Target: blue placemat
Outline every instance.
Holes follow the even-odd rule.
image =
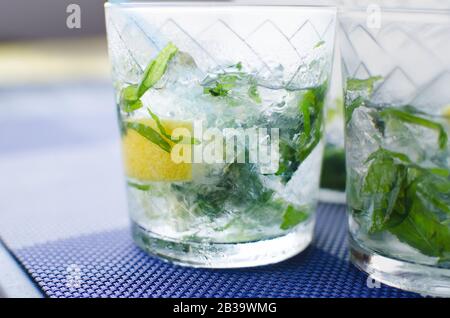
[[[51,297],[307,297],[417,297],[417,295],[384,286],[367,288],[367,276],[349,264],[346,240],[347,225],[344,205],[323,204],[319,206],[315,239],[312,245],[298,256],[279,264],[251,269],[231,270],[208,270],[184,268],[166,263],[147,255],[133,244],[127,226],[126,200],[120,152],[119,137],[111,83],[71,83],[58,85],[0,89],[0,104],[9,106],[0,108],[0,136],[9,136],[0,140],[0,237],[45,295]]]
[[[367,282],[367,276],[349,264],[346,235],[347,227],[346,223],[345,206],[333,204],[319,204],[316,234],[313,244],[301,254],[282,263],[255,268],[232,270],[211,270],[187,268],[170,264],[149,256],[133,244],[128,229],[121,229],[56,241],[13,250],[13,252],[45,294],[50,297],[418,297],[418,295],[382,285],[369,288]]]

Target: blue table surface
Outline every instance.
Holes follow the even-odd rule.
[[[144,253],[132,243],[129,231],[117,125],[112,90],[109,83],[71,83],[62,85],[6,88],[0,89],[0,208],[0,237],[25,272],[44,295],[50,297],[417,297],[418,295],[377,284],[349,263],[346,235],[345,206],[335,204],[320,204],[315,238],[312,246],[299,255],[279,264],[248,269],[230,270],[210,270],[186,268],[163,262]]]

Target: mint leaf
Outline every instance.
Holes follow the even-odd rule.
[[[450,252],[450,230],[449,225],[439,220],[438,216],[430,208],[430,201],[414,193],[417,185],[421,181],[416,181],[409,191],[408,195],[412,203],[407,217],[402,223],[395,227],[390,229],[390,232],[397,236],[399,240],[415,248],[426,255],[434,257],[443,257]]]
[[[141,101],[138,96],[138,86],[136,85],[131,85],[129,86],[124,88],[121,92],[121,101],[122,109],[126,112],[131,112],[136,110],[142,107],[143,105]]]
[[[405,154],[393,152],[381,148],[369,156],[367,160],[370,164],[362,186],[360,195],[356,195],[352,198],[362,201],[361,211],[366,215],[364,222],[368,222],[369,233],[375,233],[387,230],[396,235],[398,239],[426,255],[444,259],[450,254],[450,171],[442,168],[424,168],[411,161]]]
[[[320,47],[326,43],[324,42],[326,41],[323,40],[319,41],[319,42],[315,44],[314,48],[316,48]]]
[[[291,205],[289,205],[286,209],[283,215],[283,221],[280,227],[283,230],[287,230],[292,228],[308,219],[308,213],[302,209],[297,209]]]
[[[139,184],[129,181],[127,182],[128,186],[135,188],[142,191],[148,191],[152,188],[151,187],[150,185],[143,185]]]
[[[411,163],[411,161],[408,156],[402,153],[394,152],[383,148],[379,148],[378,150],[369,155],[365,162],[366,163],[367,163],[372,160],[379,158],[384,158],[393,159],[395,158],[400,160],[406,163]]]
[[[299,104],[299,107],[303,117],[304,134],[309,135],[311,131],[311,126],[310,109],[311,107],[311,109],[315,107],[316,99],[315,92],[311,90],[308,90],[303,97],[303,98]]]
[[[346,85],[346,89],[349,91],[366,91],[369,95],[372,94],[374,86],[375,83],[383,79],[383,77],[379,76],[374,76],[366,79],[357,79],[353,78],[347,79]]]
[[[405,111],[400,108],[386,108],[379,112],[379,114],[383,119],[390,116],[400,120],[407,123],[420,126],[431,129],[435,130],[439,133],[438,140],[439,148],[443,149],[447,146],[448,137],[444,127],[440,124],[431,120],[423,118],[411,113],[412,108],[408,106],[407,110],[409,111]]]
[[[306,159],[318,144],[322,138],[323,132],[323,110],[326,90],[328,85],[323,84],[322,85],[308,90],[301,101],[300,107],[304,116],[303,119],[304,120],[303,125],[304,129],[300,136],[296,157],[301,162]]]
[[[155,121],[160,134],[166,138],[170,140],[175,143],[185,143],[195,145],[202,143],[197,139],[193,137],[187,138],[184,136],[180,136],[179,138],[175,138],[168,134],[166,131],[159,118],[156,114],[152,112],[150,108],[147,108],[147,110],[154,121]],[[186,139],[188,140],[186,142],[185,138]]]
[[[169,153],[170,153],[171,149],[171,147],[169,143],[155,130],[151,127],[137,122],[126,122],[126,128],[134,130],[142,136],[149,140],[151,142],[158,146],[163,150]]]
[[[155,85],[159,81],[166,71],[168,65],[170,61],[178,51],[178,48],[174,44],[170,43],[165,47],[163,48],[155,59],[151,61],[144,72],[143,78],[140,84],[139,83],[138,93],[139,99],[149,89]]]
[[[206,83],[202,83],[203,89],[204,94],[209,94],[215,97],[232,97],[230,93],[234,89],[238,90],[239,88],[248,86],[247,93],[250,98],[256,103],[260,104],[262,100],[258,91],[257,83],[253,76],[242,71],[242,65],[240,61],[239,63],[227,67],[223,72],[219,74],[215,74],[212,79],[207,77]]]
[[[383,79],[383,77],[379,76],[375,76],[365,79],[359,79],[351,78],[347,79],[346,85],[345,100],[345,123],[348,124],[352,117],[354,110],[359,107],[364,105],[366,97],[368,99],[372,95],[375,83]],[[356,94],[357,96],[353,96]]]
[[[415,185],[415,193],[419,199],[425,202],[429,210],[432,210],[437,217],[442,221],[450,220],[450,181],[448,177],[443,177],[442,175],[438,175],[429,170],[425,174],[422,170],[422,175],[416,179]]]
[[[142,107],[143,103],[140,99],[145,93],[145,92],[156,84],[164,74],[170,61],[179,50],[170,42],[158,55],[155,59],[150,62],[144,72],[143,78],[139,84],[130,85],[122,89],[120,96],[120,101],[123,111],[130,113]]]
[[[279,147],[280,151],[280,155],[279,168],[275,175],[281,176],[284,183],[288,182],[299,166],[310,154],[321,140],[323,133],[323,110],[325,95],[327,87],[326,82],[320,86],[309,89],[302,94],[299,100],[298,108],[301,115],[295,124],[296,129],[292,131],[285,129],[281,130]]]
[[[345,108],[345,121],[347,125],[350,121],[352,117],[354,110],[364,104],[364,98],[360,96],[355,99],[347,106]]]
[[[124,111],[129,113],[141,108],[142,108],[143,104],[141,100],[139,99],[135,101],[124,101],[122,105],[123,105],[123,109]]]
[[[371,221],[369,229],[370,234],[381,231],[391,226],[399,223],[406,217],[405,210],[397,204],[399,199],[404,193],[407,180],[407,168],[401,164],[397,164],[390,152],[381,149],[371,155],[368,160],[372,161],[369,167],[363,183],[362,190],[363,197],[367,202],[364,209],[370,216]]]
[[[149,113],[152,119],[154,120],[161,135],[170,140],[172,140],[172,136],[167,133],[158,116],[152,112],[150,108],[147,108],[147,110]]]
[[[208,94],[208,93],[215,97],[220,96],[224,97],[228,95],[228,94],[236,85],[237,79],[238,81],[238,76],[233,74],[222,74],[224,75],[219,75],[217,79],[207,87],[204,88],[204,93]]]

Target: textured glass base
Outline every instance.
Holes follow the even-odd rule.
[[[356,241],[351,238],[350,240],[351,260],[358,268],[366,272],[374,279],[384,284],[425,295],[443,297],[450,297],[450,269],[439,268],[431,266],[423,265],[397,260],[382,256],[360,246]]]
[[[132,221],[132,232],[135,242],[143,249],[147,252],[168,261],[181,265],[206,268],[231,268],[250,267],[270,264],[282,261],[291,257],[297,254],[306,248],[312,240],[314,222],[310,221],[303,225],[298,227],[286,235],[271,239],[252,242],[238,243],[210,243],[170,240],[155,234],[144,229]]]

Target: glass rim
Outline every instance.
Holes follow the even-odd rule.
[[[444,25],[450,25],[450,11],[442,10],[413,10],[397,9],[383,10],[383,9],[378,13],[381,15],[381,19],[387,21],[401,21],[404,23],[424,23]],[[353,9],[349,10],[343,10],[340,8],[337,13],[337,15],[341,23],[350,20],[354,19],[361,20],[366,19],[369,13],[364,10]]]
[[[105,7],[143,7],[141,6],[160,8],[220,8],[224,9],[229,8],[246,8],[244,7],[253,8],[296,8],[311,9],[331,11],[336,13],[338,11],[338,7],[334,5],[324,5],[290,4],[277,3],[275,4],[260,4],[219,1],[145,1],[147,0],[139,1],[128,1],[125,0],[121,1],[116,1],[112,2],[106,1],[104,4]]]
[[[389,7],[384,7],[380,5],[380,13],[393,14],[410,14],[439,15],[443,15],[448,16],[450,22],[450,9],[444,8],[411,8]],[[354,6],[350,7],[346,6],[341,6],[337,8],[339,14],[368,14],[367,9],[369,7],[360,7]]]

